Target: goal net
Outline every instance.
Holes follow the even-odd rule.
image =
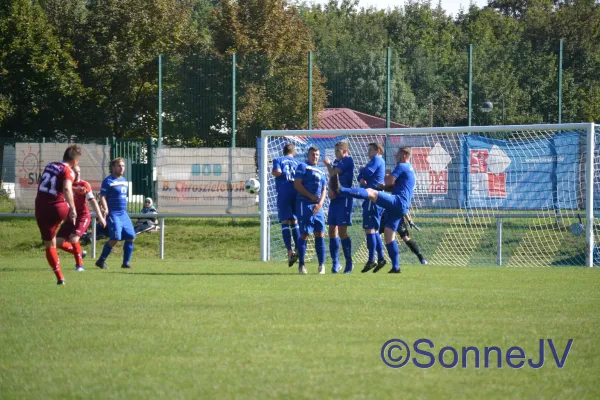
[[[577,265],[600,265],[600,131],[591,124],[563,124],[554,125],[436,128],[417,128],[329,131],[264,131],[259,146],[259,169],[261,184],[261,256],[263,260],[287,260],[287,252],[283,243],[277,212],[275,183],[271,173],[273,159],[282,155],[282,148],[287,143],[295,144],[298,162],[305,162],[308,148],[313,145],[320,149],[321,157],[318,167],[327,172],[323,162],[324,157],[334,160],[334,147],[337,142],[346,141],[355,164],[354,187],[359,168],[368,163],[367,146],[374,141],[384,145],[386,168],[392,170],[396,164],[394,155],[400,147],[407,146],[412,150],[411,162],[416,174],[416,185],[410,211],[411,217],[421,230],[409,229],[409,236],[419,244],[422,253],[430,264],[454,266],[481,265],[525,266]],[[352,225],[349,229],[355,268],[367,261],[367,251],[362,221],[362,200],[356,199],[354,203]],[[401,252],[401,264],[419,263],[417,258],[397,235]],[[307,261],[315,257],[312,238],[308,239]],[[329,202],[327,198],[323,209],[327,217]]]

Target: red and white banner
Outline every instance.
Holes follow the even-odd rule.
[[[440,143],[436,143],[433,148],[425,147],[413,147],[411,150],[412,154],[411,158],[411,162],[415,171],[417,184],[414,193],[440,195],[444,195],[448,193],[448,166],[452,159],[448,152],[442,147]]]
[[[495,144],[489,152],[487,149],[470,149],[470,156],[469,168],[470,178],[470,192],[472,196],[480,197],[499,198],[507,198],[506,183],[506,170],[512,162],[505,152],[497,146]]]

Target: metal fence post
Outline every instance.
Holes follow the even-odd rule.
[[[232,138],[231,147],[236,147],[236,53],[233,53],[232,56]]]
[[[157,146],[161,148],[162,140],[162,83],[162,55],[158,55],[158,139]]]
[[[97,217],[94,215],[92,218],[92,258],[96,260],[96,248],[97,242],[96,240],[97,230],[96,226],[97,222]]]
[[[159,251],[160,259],[163,260],[164,258],[164,218],[159,218],[159,225],[160,229],[159,240]]]
[[[497,235],[497,259],[496,261],[497,265],[501,266],[502,264],[502,219],[501,217],[497,217],[496,227]]]
[[[559,50],[558,73],[558,123],[560,124],[562,121],[562,75],[563,53],[563,49],[564,39],[560,39]]]
[[[468,126],[472,126],[472,70],[472,60],[473,56],[472,51],[472,44],[469,44],[468,49]]]
[[[313,106],[312,101],[313,77],[312,72],[313,68],[312,51],[309,51],[308,54],[308,129],[311,130],[312,128],[312,116],[313,112],[312,108]]]
[[[386,53],[387,72],[386,85],[386,128],[390,129],[391,123],[391,110],[390,106],[391,100],[391,47],[388,46]]]

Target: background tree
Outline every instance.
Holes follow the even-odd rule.
[[[38,3],[27,0],[11,0],[3,2],[0,6],[0,127],[3,139],[14,140],[39,140],[45,136],[66,138],[72,131],[80,128],[81,100],[85,92],[80,79],[75,70],[76,63],[58,39],[43,10]]]
[[[314,49],[311,32],[299,16],[296,8],[288,7],[282,0],[240,0],[236,2],[222,0],[219,8],[215,9],[212,27],[214,44],[217,53],[223,57],[235,52],[237,56],[237,66],[239,73],[239,105],[237,118],[241,137],[256,137],[261,129],[277,129],[284,127],[295,129],[306,128],[308,123],[308,52]],[[313,117],[318,116],[319,111],[323,109],[326,100],[319,67],[313,65]]]

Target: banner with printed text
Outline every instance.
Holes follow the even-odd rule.
[[[15,208],[21,210],[33,210],[39,181],[44,168],[48,163],[62,161],[65,149],[70,145],[63,143],[16,143],[15,148]],[[107,174],[110,157],[110,147],[105,145],[85,144],[83,148],[83,153],[79,161],[81,172],[81,178],[89,182],[94,192],[98,194],[103,179]]]
[[[247,193],[244,188],[245,180],[257,177],[255,158],[256,150],[252,148],[170,148],[162,147],[158,149],[157,158],[158,200],[159,212],[199,214],[249,214],[258,212],[256,200],[258,196]]]

